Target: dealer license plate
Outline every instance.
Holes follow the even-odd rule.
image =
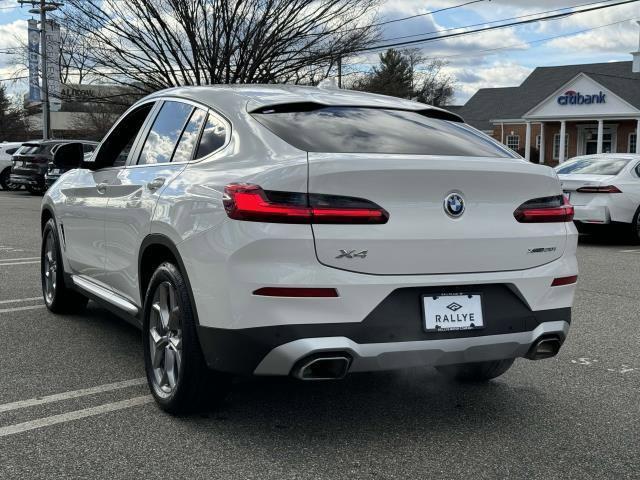
[[[423,302],[425,329],[428,331],[450,331],[480,329],[484,327],[481,295],[477,294],[442,294],[436,295],[423,296]]]

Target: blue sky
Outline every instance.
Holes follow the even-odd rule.
[[[542,66],[631,60],[629,52],[638,49],[639,28],[633,19],[640,20],[640,3],[615,7],[561,19],[488,32],[418,45],[425,56],[441,58],[449,62],[445,70],[456,78],[456,103],[463,103],[479,88],[510,86],[518,85],[536,66]],[[590,3],[595,0],[516,0],[483,0],[471,5],[384,26],[381,32],[382,39],[452,28]],[[15,46],[15,35],[26,36],[26,19],[30,18],[26,7],[7,8],[15,5],[15,0],[0,0],[0,79],[11,75],[13,57],[2,53],[4,48]],[[378,13],[378,21],[400,18],[460,4],[465,0],[382,0]],[[376,53],[352,59],[353,70],[365,68],[376,61]],[[12,85],[12,91],[24,89],[24,84]],[[554,36],[563,36],[555,39],[548,39]]]

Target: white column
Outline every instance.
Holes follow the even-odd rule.
[[[561,121],[560,136],[559,149],[559,163],[563,163],[566,159],[565,158],[565,153],[566,143],[565,139],[566,133],[566,121],[562,120],[564,121]]]
[[[636,152],[634,153],[640,154],[640,119],[637,120],[636,137]]]
[[[525,159],[530,162],[531,140],[531,122],[527,120],[526,124],[525,143]]]
[[[545,146],[546,148],[545,142],[544,127],[544,123],[540,122],[540,142],[539,159],[539,163],[544,165],[545,161]]]
[[[504,131],[504,124],[505,123],[501,122],[501,143],[504,144],[505,144]]]
[[[601,154],[603,150],[603,142],[604,128],[604,124],[603,120],[598,120],[598,124],[597,143],[597,154]]]

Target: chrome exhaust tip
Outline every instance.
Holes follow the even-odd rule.
[[[561,345],[561,341],[556,337],[549,337],[540,339],[533,345],[528,354],[526,358],[533,360],[540,360],[550,358],[555,356],[559,352]]]
[[[309,381],[312,380],[335,380],[345,378],[351,364],[351,356],[340,354],[324,354],[318,355],[316,354],[299,361],[292,371],[292,376],[301,380]]]

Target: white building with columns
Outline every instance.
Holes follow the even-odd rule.
[[[638,138],[640,134],[640,44],[637,51],[633,53],[633,61],[546,67],[536,68],[519,87],[481,89],[463,106],[455,109],[467,122],[486,132],[518,152],[530,161],[555,165],[577,155],[611,152],[640,153]]]

